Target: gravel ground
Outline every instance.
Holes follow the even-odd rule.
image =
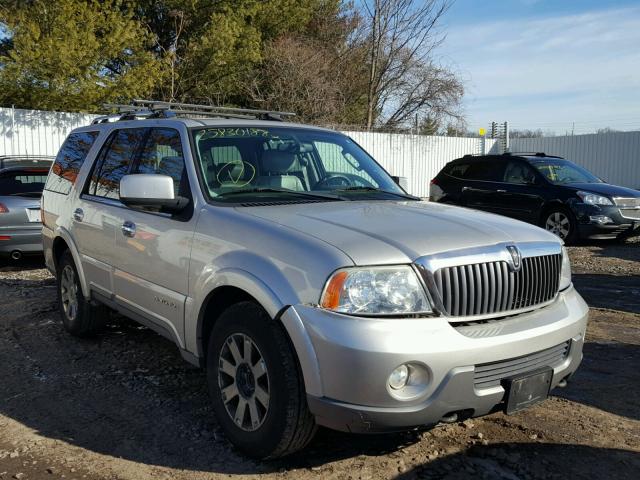
[[[64,333],[56,312],[54,279],[34,260],[0,269],[0,479],[94,478],[99,479],[194,479],[238,477],[297,479],[435,478],[528,479],[602,478],[637,479],[640,461],[640,242],[624,244],[597,243],[571,248],[575,284],[592,307],[583,365],[567,388],[556,390],[545,403],[513,416],[498,414],[420,432],[379,436],[355,436],[323,430],[305,452],[278,462],[256,463],[237,453],[221,433],[209,405],[203,372],[183,362],[174,346],[151,331],[115,316],[105,332],[93,340],[78,340]]]

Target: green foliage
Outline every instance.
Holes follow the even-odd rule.
[[[430,62],[431,48],[407,48],[429,24],[430,6],[445,0],[377,0],[389,20],[382,31],[374,26],[377,21],[365,7],[366,0],[0,0],[0,106],[72,111],[98,111],[105,102],[125,103],[138,98],[288,110],[296,111],[302,121],[336,125],[378,125],[401,129],[415,126],[416,116],[423,133],[442,131],[443,117],[453,117],[464,89],[454,74]],[[426,46],[438,44],[434,39]],[[385,46],[380,52],[375,45]]]
[[[131,98],[147,96],[164,75],[160,60],[149,50],[153,43],[152,35],[133,16],[125,2],[118,0],[58,0],[51,2],[44,0],[25,2],[4,2],[0,11],[0,22],[10,34],[11,46],[4,49],[0,58],[0,104],[20,107],[55,110],[96,110],[104,101],[125,101]]]

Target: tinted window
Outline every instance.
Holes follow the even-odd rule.
[[[139,161],[136,167],[132,173],[168,175],[174,179],[174,190],[177,195],[187,196],[188,183],[186,181],[186,174],[182,148],[179,132],[175,129],[163,128],[155,128],[150,130],[141,153]]]
[[[452,165],[448,167],[446,172],[448,175],[460,178],[465,178],[466,173],[469,168],[469,163],[458,163]]]
[[[138,128],[136,129],[124,129],[113,132],[105,144],[99,156],[99,163],[94,169],[88,193],[94,195],[119,200],[119,187],[120,179],[128,173],[135,154],[143,138],[146,129]]]
[[[44,169],[30,169],[26,170],[12,170],[0,175],[0,195],[39,196],[43,190],[45,182],[47,178],[48,171]]]
[[[467,170],[465,178],[468,178],[473,180],[492,181],[502,181],[504,167],[502,162],[495,160],[485,160],[476,162],[470,164],[470,168]]]
[[[535,182],[535,172],[526,163],[519,161],[510,161],[507,165],[504,174],[504,181],[508,183],[521,184],[531,184]]]
[[[89,151],[99,133],[100,132],[83,132],[73,133],[69,135],[60,149],[45,185],[45,189],[59,193],[68,194],[76,180],[79,171],[86,158]]]

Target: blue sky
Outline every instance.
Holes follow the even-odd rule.
[[[440,50],[441,62],[454,69],[464,80],[466,88],[464,109],[470,129],[485,127],[492,121],[509,121],[512,128],[540,129],[561,134],[566,132],[589,133],[598,128],[608,127],[624,130],[640,130],[640,1],[584,0],[456,0],[445,16],[442,26],[447,38]]]

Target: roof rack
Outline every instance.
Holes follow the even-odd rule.
[[[117,113],[101,116],[95,119],[91,124],[107,123],[117,121],[151,118],[172,118],[180,116],[190,116],[263,120],[282,121],[284,117],[293,117],[296,113],[254,109],[223,107],[208,105],[135,99],[129,104],[104,104],[103,108],[108,111],[116,110]]]
[[[502,154],[504,155],[525,156],[547,157],[554,158],[564,158],[559,156],[554,155],[550,155],[543,152],[506,152]]]

